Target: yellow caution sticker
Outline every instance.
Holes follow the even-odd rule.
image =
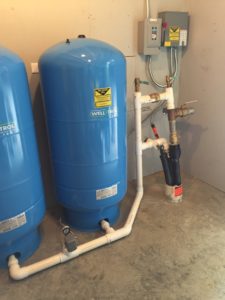
[[[107,107],[112,105],[112,95],[111,88],[107,87],[109,88],[99,88],[94,90],[94,99],[95,107],[98,108]]]
[[[171,42],[169,41],[165,41],[164,43],[164,47],[171,47]]]
[[[169,30],[169,40],[172,41],[179,41],[180,37],[180,27],[174,26],[172,27],[170,27]]]

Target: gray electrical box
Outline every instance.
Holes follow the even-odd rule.
[[[153,21],[149,19],[147,19],[142,22],[139,22],[138,27],[138,52],[139,54],[150,55],[155,55],[159,54],[161,43],[161,29],[162,23],[161,19],[158,19]]]
[[[186,47],[188,43],[188,34],[189,20],[189,16],[187,12],[174,12],[168,11],[170,12],[160,12],[158,16],[158,17],[162,19],[162,46],[165,47]]]

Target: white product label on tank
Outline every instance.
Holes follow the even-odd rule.
[[[109,187],[102,189],[96,190],[96,198],[97,200],[101,200],[117,195],[118,191],[117,184],[116,184],[114,185],[113,185]]]
[[[8,123],[6,124],[0,124],[0,135],[10,135],[8,134],[13,133],[14,130],[15,132],[16,126],[14,123]]]
[[[26,216],[25,212],[24,212],[12,218],[1,221],[0,222],[0,233],[5,233],[13,230],[22,226],[27,223]]]
[[[98,119],[105,118],[113,118],[118,116],[118,114],[117,109],[101,109],[99,110],[92,110],[90,113],[90,115],[91,117],[96,119],[97,117]]]

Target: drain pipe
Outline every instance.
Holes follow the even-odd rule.
[[[128,236],[131,232],[143,195],[143,179],[142,156],[143,150],[162,144],[166,144],[165,138],[157,141],[157,145],[149,140],[142,144],[141,108],[143,103],[149,103],[161,100],[165,100],[165,94],[155,94],[151,96],[142,96],[140,90],[140,86],[137,79],[135,82],[135,114],[136,136],[137,182],[137,190],[135,198],[127,219],[124,226],[118,230],[114,230],[107,221],[103,220],[101,222],[101,227],[107,233],[103,236],[78,246],[73,252],[63,251],[51,257],[25,267],[21,267],[18,260],[15,255],[11,255],[8,260],[9,274],[12,279],[17,280],[21,280],[46,269],[73,259],[85,253]]]

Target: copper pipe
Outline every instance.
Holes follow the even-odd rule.
[[[141,83],[140,78],[135,78],[134,82],[135,84],[135,92],[140,92],[140,85]]]
[[[168,76],[166,76],[166,82],[167,88],[172,87],[172,85],[171,78]]]
[[[174,145],[178,144],[178,138],[176,128],[176,109],[171,109],[173,110],[167,110],[168,119],[169,123],[170,135],[170,143]]]

